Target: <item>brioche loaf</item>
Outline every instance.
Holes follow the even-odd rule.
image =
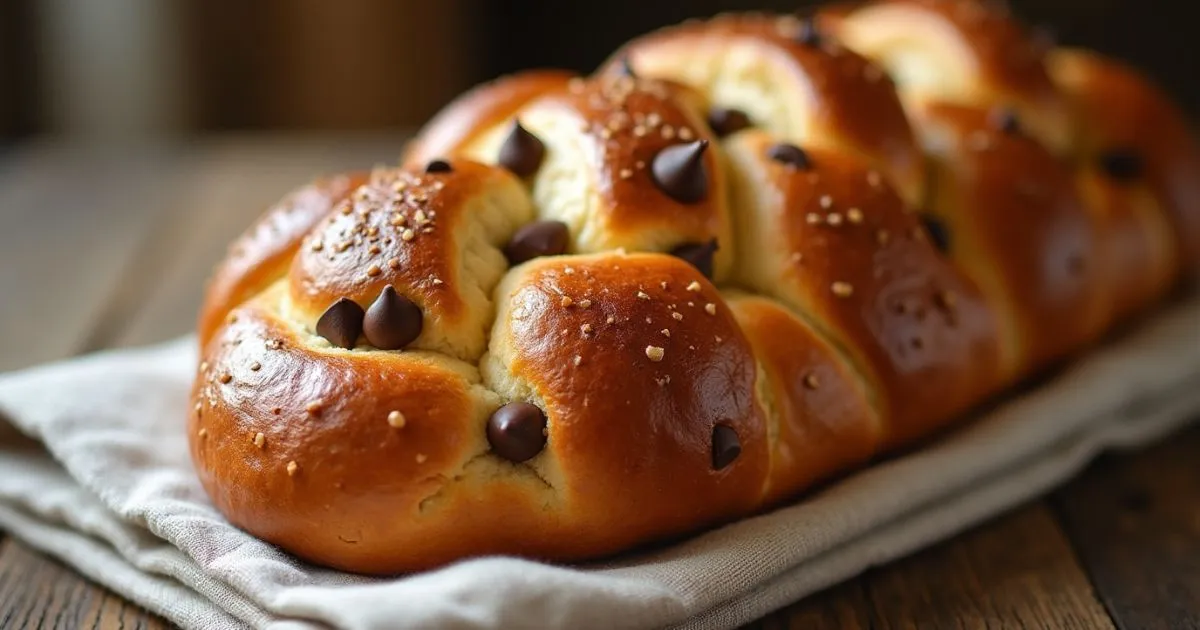
[[[698,532],[793,500],[810,487],[902,447],[911,447],[964,419],[973,408],[1098,343],[1112,327],[1155,305],[1200,267],[1200,152],[1180,111],[1161,90],[1117,60],[1047,43],[995,4],[965,0],[868,0],[808,15],[731,14],[668,28],[628,42],[589,77],[550,69],[503,77],[467,92],[427,124],[394,166],[321,178],[288,195],[235,244],[213,275],[197,329],[201,350],[188,427],[192,458],[211,501],[233,524],[306,560],[349,571],[382,574],[418,571],[483,554],[510,554],[558,562],[594,560]]]

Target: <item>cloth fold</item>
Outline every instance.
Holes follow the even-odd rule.
[[[192,471],[182,430],[195,357],[192,337],[148,348],[107,352],[0,376],[0,410],[12,423],[0,433],[0,527],[109,588],[186,628],[545,628],[733,628],[851,576],[945,538],[1063,482],[1103,449],[1135,447],[1164,435],[1200,414],[1200,298],[1193,297],[1162,312],[1131,332],[1099,348],[1038,387],[1015,395],[981,413],[980,417],[919,450],[881,462],[812,493],[793,505],[735,523],[657,551],[584,566],[561,567],[501,556],[471,560],[419,575],[380,580],[311,567],[229,525],[209,504]]]

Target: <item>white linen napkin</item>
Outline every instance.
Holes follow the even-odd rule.
[[[155,347],[99,354],[0,376],[0,410],[13,425],[0,429],[0,527],[130,599],[186,628],[550,628],[733,628],[851,576],[949,536],[1044,491],[1072,475],[1102,449],[1142,445],[1200,415],[1200,297],[1192,297],[1092,353],[1042,386],[997,405],[973,422],[918,451],[876,464],[783,509],[721,528],[653,553],[589,566],[559,567],[511,558],[474,559],[428,573],[387,580],[359,577],[308,566],[230,526],[209,504],[192,472],[183,433],[187,391],[195,368],[191,337]]]

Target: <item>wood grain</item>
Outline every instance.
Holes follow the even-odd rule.
[[[1040,502],[1022,508],[949,541],[882,568],[777,613],[762,622],[759,628],[853,628],[890,629],[1005,627],[1060,629],[1075,628],[1100,630],[1113,627],[1076,560],[1071,547],[1046,503]]]
[[[102,588],[96,586],[70,569],[10,539],[0,545],[0,627],[13,630],[50,628],[59,629],[107,629],[111,628],[157,630],[173,626]]]
[[[0,371],[67,357],[91,346],[89,339],[98,322],[106,320],[110,302],[140,247],[157,227],[163,200],[187,161],[171,149],[104,149],[48,142],[27,145],[11,153],[0,167],[0,223],[6,226],[0,233],[0,291],[4,301],[0,327]]]
[[[1138,630],[1200,628],[1200,425],[1137,456],[1108,456],[1098,461],[1089,471],[1054,496],[1054,504],[1065,529],[1113,619],[1121,629]]]
[[[8,229],[0,230],[0,295],[6,296],[0,326],[0,371],[63,358],[97,347],[96,333],[118,314],[119,297],[130,288],[125,281],[151,235],[161,228],[164,202],[179,175],[187,171],[188,158],[177,148],[151,147],[100,147],[62,144],[50,141],[27,144],[7,154],[0,168],[0,220]],[[50,559],[8,538],[0,547],[0,628],[150,628],[165,627],[161,621]]]
[[[88,150],[56,145],[37,145],[17,151],[0,173],[0,219],[21,229],[0,231],[0,295],[30,296],[6,304],[0,326],[0,369],[35,363],[96,349],[156,342],[192,330],[204,280],[231,240],[270,203],[317,174],[396,161],[402,135],[273,137],[271,138],[229,137],[200,143],[187,150],[136,149],[108,161]],[[171,625],[17,542],[8,540],[0,548],[0,628],[165,628]],[[27,274],[15,271],[31,267],[3,263],[33,257],[46,261]],[[28,334],[48,326],[57,332],[54,336]]]
[[[864,586],[870,573],[844,583],[771,614],[746,626],[742,630],[780,630],[805,629],[822,630],[826,629],[853,630],[873,628],[871,604]]]
[[[260,215],[270,205],[292,189],[305,184],[317,175],[396,162],[404,136],[371,134],[362,136],[232,137],[206,143],[187,177],[179,181],[168,210],[172,219],[154,235],[129,283],[137,294],[120,299],[126,313],[109,320],[102,336],[105,347],[122,347],[157,342],[193,331],[205,284],[214,265],[225,255],[229,243]]]

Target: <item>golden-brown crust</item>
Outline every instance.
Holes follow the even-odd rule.
[[[1049,57],[1051,71],[1065,93],[1070,95],[1075,114],[1081,122],[1080,158],[1095,163],[1104,152],[1115,150],[1133,150],[1143,163],[1144,179],[1172,220],[1180,252],[1192,273],[1200,273],[1200,147],[1184,113],[1164,92],[1136,70],[1121,62],[1095,53],[1070,49],[1056,49]]]
[[[512,476],[507,483],[486,483],[486,475],[470,475],[469,467],[488,451],[483,424],[497,397],[480,387],[475,367],[424,354],[314,349],[313,339],[281,321],[276,307],[281,291],[277,289],[233,312],[236,320],[220,330],[207,347],[193,393],[194,409],[188,422],[192,456],[204,487],[218,509],[234,524],[307,560],[355,572],[388,573],[429,568],[474,553],[511,551],[541,541],[553,550],[554,536],[537,536],[540,527],[554,534],[552,520],[529,518],[539,513],[542,486],[532,476]],[[480,514],[512,528],[478,528]],[[404,424],[389,419],[395,411]]]
[[[884,432],[878,415],[869,402],[866,384],[832,345],[780,303],[767,298],[742,294],[729,297],[728,301],[760,364],[760,378],[766,380],[769,433],[772,437],[771,464],[764,500],[765,505],[774,505],[794,496],[803,489],[867,460],[878,451]]]
[[[792,15],[725,14],[707,21],[696,21],[660,30],[629,42],[612,56],[600,72],[612,75],[622,72],[622,60],[627,58],[638,73],[675,80],[706,93],[713,106],[738,107],[750,112],[757,123],[783,140],[834,147],[859,153],[881,169],[911,204],[920,200],[924,174],[922,158],[890,80],[875,65],[831,40],[814,47],[796,41],[801,22]],[[736,84],[753,73],[765,80],[762,93],[739,99]],[[755,114],[776,106],[774,115]]]
[[[501,393],[522,392],[536,400],[549,416],[547,458],[532,463],[559,493],[578,529],[572,533],[582,545],[605,545],[618,538],[626,543],[680,533],[747,513],[758,505],[768,465],[766,430],[762,411],[755,399],[755,361],[750,346],[717,290],[689,264],[664,254],[610,254],[539,259],[516,269],[497,289],[499,311],[483,373],[487,383]],[[741,442],[741,455],[721,470],[713,470],[713,435],[716,424],[733,428]]]
[[[996,390],[1000,384],[997,324],[990,308],[984,304],[978,288],[935,250],[917,217],[906,210],[897,194],[860,160],[834,151],[811,149],[811,170],[799,170],[766,157],[772,138],[762,133],[741,133],[727,144],[738,174],[735,192],[741,212],[738,282],[788,303],[852,356],[856,369],[870,377],[891,445],[926,435]]]
[[[925,130],[931,157],[936,164],[930,210],[948,226],[951,259],[986,291],[1002,325],[1008,375],[1018,377],[1045,367],[1095,340],[1110,321],[1112,278],[1105,278],[1103,228],[1100,217],[1088,212],[1067,166],[1019,130],[998,128],[996,112],[946,103],[926,103],[917,116],[917,127]]]
[[[418,167],[433,159],[457,156],[461,149],[469,145],[486,131],[511,119],[521,107],[543,95],[563,91],[571,80],[577,76],[574,72],[558,69],[536,69],[500,77],[465,92],[446,106],[422,128],[418,134],[405,148],[402,164],[411,167]]]
[[[1075,130],[1069,110],[1045,68],[1044,51],[1028,30],[999,4],[975,0],[871,0],[851,10],[828,15],[824,22],[851,48],[883,64],[893,72],[903,96],[985,107],[1004,105],[1018,109],[1030,132],[1061,156],[1067,154],[1073,145]],[[905,66],[915,58],[928,67],[914,69]]]
[[[1113,319],[1142,310],[1166,292],[1176,274],[1177,244],[1190,256],[1200,248],[1200,153],[1168,98],[1130,70],[1060,51],[1051,60],[1073,110],[1040,68],[1043,53],[1008,15],[967,0],[869,0],[821,14],[818,25],[789,16],[733,15],[671,28],[634,41],[588,80],[563,71],[531,72],[486,84],[453,102],[407,150],[404,167],[319,181],[286,199],[245,235],[216,273],[200,318],[201,353],[188,428],[191,453],[205,491],[232,523],[307,560],[349,571],[383,574],[429,569],[476,555],[511,554],[558,562],[597,559],[692,533],[769,508],[888,449],[926,438],[1025,373],[1093,341]],[[891,79],[830,36],[835,31],[901,70],[916,57],[931,86],[900,75],[924,142],[940,163],[933,206],[925,209],[926,165]],[[1084,164],[1075,174],[988,109],[1013,105],[1020,127],[1062,154],[1073,148]],[[1114,145],[1145,158],[1147,176],[1136,180],[1136,159],[1099,160]],[[1086,124],[1076,147],[1067,111]],[[703,252],[712,239],[720,245],[712,265]]]
[[[289,323],[279,308],[286,290],[281,283],[237,310],[206,348],[194,389],[189,431],[193,458],[213,502],[235,524],[306,559],[358,572],[385,573],[419,570],[475,554],[512,553],[563,560],[590,558],[687,532],[748,513],[758,506],[769,461],[765,423],[754,393],[755,363],[749,346],[715,288],[684,261],[661,255],[544,258],[521,267],[508,281],[493,349],[510,374],[526,383],[548,415],[547,449],[524,465],[509,464],[490,453],[484,428],[487,416],[503,399],[481,386],[475,367],[430,353],[330,349]],[[741,454],[724,468],[714,469],[712,439],[715,425],[731,427],[739,438]],[[665,351],[654,362],[645,348],[654,343]],[[488,528],[479,527],[478,514],[487,514]],[[564,306],[563,295],[577,296]]]
[[[214,271],[206,289],[206,295],[199,319],[198,334],[201,344],[207,341],[221,321],[234,307],[260,292],[285,274],[304,236],[340,202],[367,180],[368,172],[357,172],[320,178],[290,193],[269,209],[231,245],[227,255]]]
[[[724,171],[718,147],[699,113],[689,108],[692,99],[678,95],[677,88],[662,81],[622,77],[577,82],[565,93],[546,96],[521,111],[523,124],[549,147],[547,160],[532,178],[533,193],[540,217],[563,220],[571,230],[573,242],[572,252],[587,253],[616,249],[665,252],[685,243],[703,243],[717,238],[716,277],[722,279],[733,257]],[[707,191],[699,201],[678,200],[655,183],[654,160],[665,148],[701,141],[711,142],[701,157],[707,179]]]
[[[475,360],[482,352],[488,313],[488,295],[506,266],[499,248],[515,228],[533,216],[521,183],[505,170],[461,159],[448,161],[450,171],[427,173],[422,170],[394,169],[378,171],[350,197],[342,201],[310,234],[295,256],[289,273],[290,301],[289,315],[311,332],[322,313],[337,300],[347,297],[366,309],[387,285],[417,304],[425,314],[427,325],[413,347],[439,350],[464,360]],[[495,225],[482,243],[471,243],[472,230],[487,223]],[[481,260],[476,264],[467,263],[468,255]],[[502,199],[499,209],[488,199]]]

